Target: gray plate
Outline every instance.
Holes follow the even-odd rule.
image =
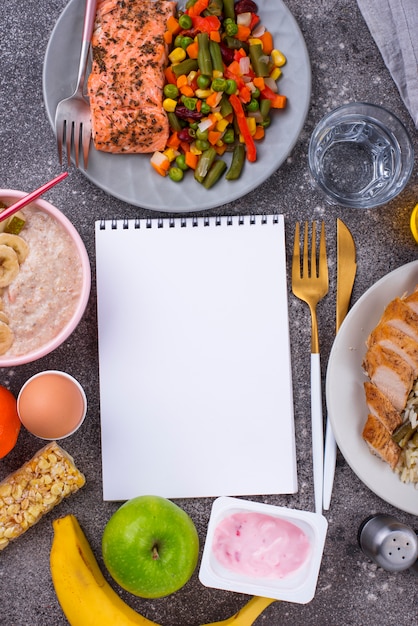
[[[258,186],[277,170],[293,149],[304,124],[310,102],[311,86],[311,73],[309,57],[302,34],[293,16],[281,0],[258,0],[259,13],[263,24],[272,32],[275,44],[286,56],[288,62],[283,68],[283,74],[279,81],[280,91],[288,97],[288,105],[285,111],[273,111],[273,120],[262,143],[258,143],[258,161],[252,164],[247,163],[241,178],[237,181],[222,180],[210,190],[205,189],[195,181],[190,172],[179,185],[154,173],[150,162],[150,155],[116,155],[103,153],[92,149],[87,170],[82,170],[88,179],[109,194],[130,204],[153,210],[167,212],[189,212],[213,208],[238,199]],[[56,108],[59,101],[74,91],[81,40],[84,0],[71,0],[56,23],[47,46],[43,72],[43,93],[48,116],[53,129]]]

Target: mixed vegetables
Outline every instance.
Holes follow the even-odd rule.
[[[235,180],[241,176],[245,161],[254,162],[257,158],[257,142],[263,139],[273,110],[286,108],[286,96],[279,93],[277,82],[281,75],[286,59],[282,52],[274,48],[273,37],[266,27],[261,24],[257,4],[252,0],[188,0],[184,10],[168,19],[165,40],[169,47],[169,64],[166,69],[163,106],[169,118],[170,134],[165,151],[152,154],[151,164],[158,173],[177,182],[182,180],[187,170],[192,170],[197,181],[209,190],[225,173],[226,180]],[[232,151],[232,158],[229,168],[222,155]]]

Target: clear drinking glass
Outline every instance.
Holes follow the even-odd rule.
[[[394,198],[406,185],[412,172],[414,161],[414,151],[408,132],[400,120],[392,113],[381,106],[359,102],[353,102],[337,108],[325,116],[315,128],[310,140],[308,157],[310,170],[314,181],[330,203],[348,207],[367,209],[384,204]]]

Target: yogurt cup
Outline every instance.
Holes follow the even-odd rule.
[[[206,586],[241,593],[303,604],[310,602],[314,597],[320,568],[328,524],[324,516],[314,513],[259,503],[232,497],[220,497],[213,502],[199,573],[199,580]],[[303,557],[299,566],[287,568],[278,568],[278,575],[261,573],[257,575],[238,571],[237,566],[232,569],[220,561],[216,554],[215,547],[219,530],[231,516],[245,517],[250,520],[255,516],[265,516],[267,523],[270,517],[270,526],[287,527],[296,531],[289,534],[304,546]],[[289,548],[300,549],[288,544]],[[308,543],[308,550],[304,549]],[[294,540],[288,537],[289,542]]]

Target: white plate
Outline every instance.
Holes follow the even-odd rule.
[[[271,116],[273,121],[263,142],[258,144],[258,159],[256,163],[247,164],[241,178],[237,181],[222,180],[210,190],[206,190],[189,175],[179,184],[162,178],[151,169],[150,155],[113,155],[92,150],[87,171],[81,169],[89,180],[111,195],[133,205],[153,210],[169,212],[186,212],[204,210],[231,202],[251,191],[267,179],[283,162],[291,152],[303,127],[309,106],[311,89],[311,75],[309,58],[304,40],[296,21],[282,0],[258,0],[259,12],[263,23],[271,30],[276,44],[288,58],[279,82],[281,92],[288,97],[288,105],[285,111],[274,111]],[[71,95],[75,86],[81,38],[84,0],[71,0],[56,23],[47,47],[43,72],[43,94],[48,117],[53,128],[56,108],[60,100]]]
[[[347,462],[360,479],[376,494],[385,501],[404,511],[418,516],[418,492],[413,485],[403,484],[389,466],[370,452],[368,447],[362,438],[362,432],[367,416],[367,409],[363,385],[367,378],[362,369],[362,363],[366,348],[365,343],[369,334],[377,324],[387,304],[393,299],[413,290],[418,283],[418,261],[414,261],[389,273],[372,286],[358,301],[353,307],[342,324],[332,348],[327,369],[326,386],[327,409],[336,441]]]

